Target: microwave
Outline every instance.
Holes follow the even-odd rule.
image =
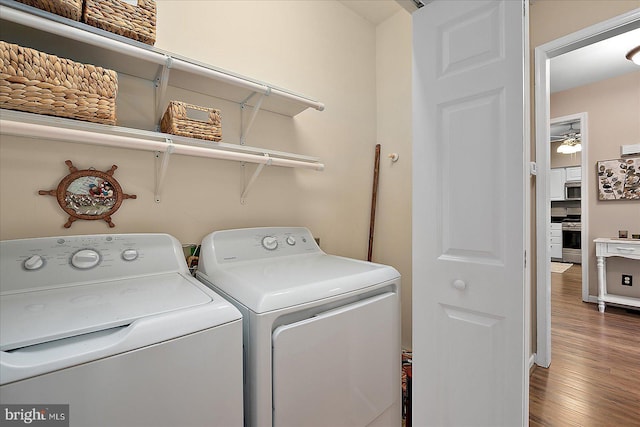
[[[569,182],[565,183],[565,200],[581,200],[581,182],[577,181],[579,182]]]

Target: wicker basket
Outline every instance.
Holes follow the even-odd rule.
[[[111,125],[115,124],[115,100],[117,92],[117,72],[92,65],[86,65],[28,48],[0,41],[0,107],[3,108],[63,117]]]
[[[71,19],[77,21],[79,21],[82,15],[83,0],[16,0],[22,3]]]
[[[216,109],[200,107],[177,101],[170,101],[161,121],[161,130],[165,133],[193,138],[209,140],[218,142],[222,140],[222,132],[220,111]]]
[[[90,25],[135,40],[151,45],[155,44],[156,34],[156,5],[154,0],[137,0],[137,5],[133,5],[126,1],[118,0],[85,0],[82,21]]]

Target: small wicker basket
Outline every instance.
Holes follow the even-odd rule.
[[[156,37],[156,5],[154,0],[137,0],[137,5],[130,4],[131,2],[120,0],[85,0],[85,4],[82,18],[83,22],[95,27],[150,45],[154,45]]]
[[[25,4],[77,21],[79,21],[82,15],[83,0],[16,0]]]
[[[215,141],[217,142],[222,140],[222,131],[220,110],[197,106],[178,101],[170,101],[161,121],[161,128],[162,132],[180,136]]]
[[[35,50],[0,41],[0,107],[3,108],[76,119],[98,123],[114,125],[116,121],[115,102],[118,86],[117,72],[92,65],[79,63]]]

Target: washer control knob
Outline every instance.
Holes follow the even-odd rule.
[[[95,267],[100,261],[100,257],[98,253],[94,250],[89,249],[85,249],[77,252],[72,256],[71,260],[71,264],[75,267],[81,269],[89,269]]]
[[[296,244],[296,240],[294,236],[287,236],[286,241],[287,244],[291,246],[294,246]]]
[[[133,261],[137,259],[139,255],[137,250],[135,249],[125,249],[122,253],[122,258],[126,261]]]
[[[24,268],[28,270],[37,270],[41,268],[44,264],[44,259],[39,255],[32,255],[24,261]]]
[[[278,246],[278,242],[276,238],[272,236],[265,236],[262,240],[262,245],[265,249],[270,250],[275,250]]]

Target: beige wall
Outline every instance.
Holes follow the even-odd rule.
[[[60,235],[119,232],[169,232],[183,242],[197,242],[207,233],[216,229],[269,225],[308,225],[327,252],[364,259],[367,251],[374,145],[383,144],[374,253],[374,260],[396,266],[403,276],[403,346],[410,347],[411,292],[410,113],[410,16],[403,11],[376,28],[335,1],[158,1],[158,47],[310,96],[327,104],[324,113],[309,109],[292,119],[269,113],[260,114],[246,144],[320,157],[327,164],[324,172],[267,167],[242,206],[239,201],[243,175],[250,176],[254,168],[233,162],[173,156],[159,205],[153,201],[154,159],[150,153],[2,136],[0,143],[0,239]],[[69,158],[79,167],[106,170],[114,163],[120,166],[115,175],[126,192],[139,195],[137,200],[127,200],[113,218],[117,228],[111,230],[103,223],[80,221],[67,230],[61,227],[66,219],[52,197],[37,196],[37,190],[54,188],[67,170],[63,162]],[[570,0],[536,0],[531,7],[531,48],[638,7],[640,0],[610,1]],[[153,86],[149,83],[121,75],[118,105],[120,124],[152,129]],[[237,105],[176,90],[170,95],[222,108],[224,141],[234,143],[239,140],[239,113]],[[386,156],[392,151],[400,154],[399,162],[391,164]]]
[[[372,168],[376,129],[375,28],[336,1],[291,1],[160,1],[158,7],[156,47],[205,62],[316,98],[327,105],[324,113],[309,109],[292,118],[266,112],[259,115],[247,141],[248,145],[317,156],[327,165],[324,172],[272,167],[265,170],[249,195],[245,205],[240,204],[243,169],[240,163],[178,156],[172,156],[161,203],[153,202],[154,160],[151,153],[18,138],[2,138],[0,173],[0,238],[5,239],[64,234],[123,232],[169,232],[183,242],[197,242],[208,232],[223,228],[272,225],[306,225],[320,239],[324,249],[330,252],[363,259],[367,251]],[[94,167],[103,171],[113,164],[120,166],[115,175],[127,193],[138,194],[138,200],[125,201],[113,218],[117,228],[111,230],[103,223],[84,221],[75,223],[69,231],[62,228],[65,218],[54,199],[37,195],[37,190],[54,188],[66,172],[65,159],[70,159],[80,168]],[[136,88],[134,96],[127,96],[122,90],[118,102],[118,123],[153,127],[152,116],[138,111],[153,104],[151,84],[122,76],[121,83]],[[222,108],[224,141],[231,143],[239,142],[239,110],[238,105],[174,89],[169,96]],[[247,165],[245,175],[250,176],[255,166]]]
[[[381,144],[380,178],[373,261],[393,265],[402,273],[402,342],[404,348],[411,348],[412,267],[411,186],[412,156],[412,108],[411,99],[412,25],[411,16],[408,12],[402,10],[376,27],[377,142]],[[392,162],[388,156],[391,152],[399,155],[398,162]]]
[[[248,196],[246,204],[240,204],[244,175],[248,180],[256,166],[232,162],[172,155],[160,203],[154,203],[154,160],[153,153],[2,136],[0,143],[0,239],[95,233],[164,232],[172,234],[184,243],[199,242],[204,235],[217,229],[278,225],[308,226],[321,243],[327,252],[366,260],[367,253],[374,153],[375,143],[382,143],[382,157],[373,261],[394,265],[403,275],[403,344],[410,348],[411,244],[410,178],[411,162],[410,137],[410,91],[411,47],[410,15],[403,10],[377,29],[337,1],[164,1],[157,2],[157,42],[155,47],[295,91],[325,103],[324,112],[309,109],[292,118],[266,112],[260,113],[249,135],[247,145],[316,156],[327,165],[324,172],[273,167],[265,169]],[[116,228],[111,229],[102,221],[77,221],[69,230],[61,227],[67,219],[54,198],[36,195],[39,189],[53,189],[68,171],[63,161],[71,159],[78,168],[108,169],[113,163],[119,166],[114,176],[128,194],[137,194],[137,200],[126,200],[113,218]],[[153,114],[154,92],[152,83],[120,74],[117,107],[118,125],[150,129],[155,127]],[[236,104],[172,88],[168,96],[201,105],[214,106],[222,110],[224,142],[239,143],[240,113]],[[392,164],[386,156],[391,152],[400,153],[400,161]]]
[[[640,234],[640,201],[599,201],[597,194],[596,161],[607,160],[620,158],[620,145],[640,142],[640,71],[615,78],[556,93],[551,96],[551,117],[558,117],[587,111],[588,132],[587,163],[584,167],[589,175],[589,187],[582,190],[589,194],[588,218],[589,239],[583,243],[583,249],[589,252],[589,275],[588,279],[590,295],[597,295],[597,276],[594,239],[600,237],[616,237],[619,230],[628,230],[630,234]],[[640,286],[626,287],[619,286],[621,272],[626,272],[640,278],[640,267],[637,262],[626,260],[611,260],[608,264],[608,284],[612,284],[611,291],[623,292],[627,295],[640,296]]]
[[[532,123],[535,123],[533,116],[535,111],[534,100],[534,84],[535,48],[549,42],[614,17],[628,12],[640,7],[640,0],[611,0],[603,1],[581,0],[535,0],[531,2],[530,13],[530,59],[531,75]],[[531,272],[532,308],[531,312],[532,316],[531,324],[533,329],[531,335],[532,340],[531,345],[532,352],[536,352],[536,280],[537,282],[535,256],[536,252],[535,201],[535,181],[531,187],[532,195],[532,208],[531,217],[533,222],[532,227],[532,261]],[[531,158],[535,160],[535,143],[531,143]],[[532,134],[531,141],[535,141],[535,126],[532,126]]]
[[[532,0],[530,10],[530,46],[532,53],[535,48],[546,43],[562,37],[595,24],[628,12],[640,7],[640,0]],[[533,54],[531,63],[533,67]]]

